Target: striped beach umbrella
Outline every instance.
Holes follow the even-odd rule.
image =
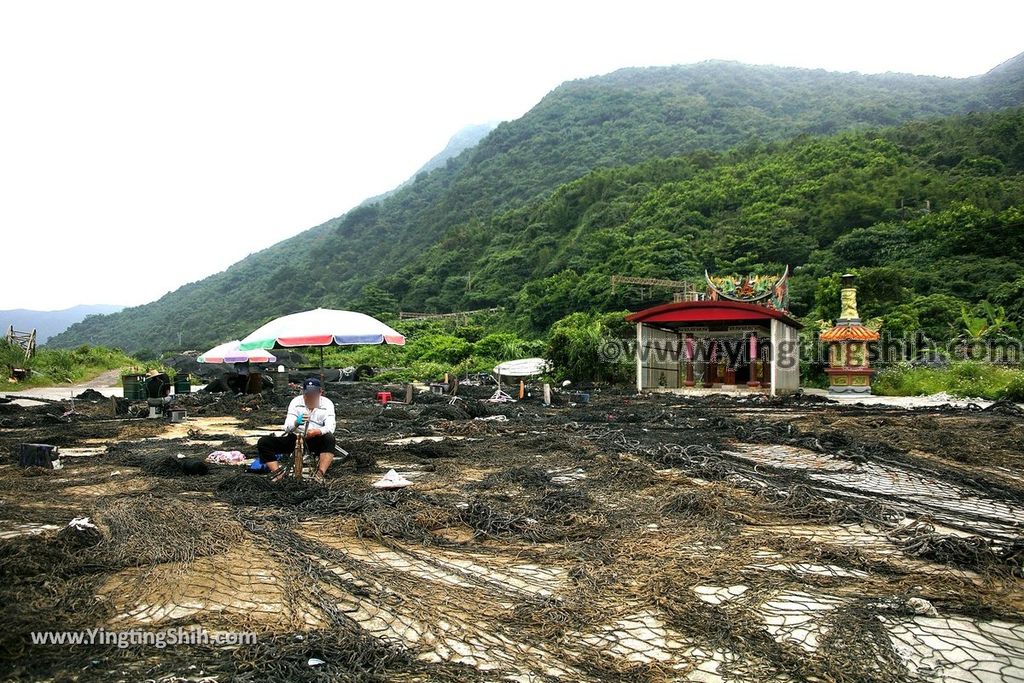
[[[248,362],[263,363],[271,363],[276,362],[277,358],[263,348],[254,348],[247,350],[240,349],[240,340],[234,340],[216,346],[197,357],[197,362],[214,364]]]
[[[318,308],[313,310],[282,316],[265,324],[240,341],[241,350],[268,348],[320,347],[321,363],[321,379],[323,375],[323,348],[329,346],[368,345],[384,344],[405,345],[405,337],[389,326],[370,316],[359,312]]]

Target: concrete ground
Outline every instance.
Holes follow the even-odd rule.
[[[924,396],[888,396],[853,394],[833,394],[824,389],[812,388],[802,388],[804,395],[822,396],[841,404],[857,404],[889,406],[906,408],[929,407],[948,405],[963,407],[974,404],[984,408],[990,406],[994,401],[977,398],[957,398],[945,393],[940,393]],[[715,388],[690,388],[649,390],[653,393],[669,393],[694,397],[716,394],[732,396],[765,395],[766,391],[759,389],[755,390],[733,387],[717,387]]]
[[[993,401],[977,398],[957,398],[945,393],[941,393],[924,396],[889,396],[842,394],[831,394],[825,389],[804,388],[804,393],[810,395],[824,396],[841,404],[850,404],[883,405],[909,408],[938,406],[947,404],[959,407],[965,407],[971,404],[975,404],[983,408],[988,407]]]

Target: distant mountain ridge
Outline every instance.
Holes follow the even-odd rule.
[[[375,204],[392,195],[413,182],[420,176],[442,166],[450,159],[475,146],[501,122],[494,121],[481,124],[468,125],[456,132],[449,140],[444,149],[425,163],[408,179],[396,187],[388,191],[362,201],[359,206]]]
[[[413,179],[420,174],[429,172],[443,165],[450,159],[475,146],[501,123],[497,121],[485,122],[487,123],[469,125],[461,129],[451,137],[443,150],[429,160],[414,174]]]
[[[70,326],[83,320],[89,315],[102,315],[120,312],[125,307],[116,305],[79,305],[65,309],[53,311],[42,311],[26,309],[16,309],[0,311],[0,324],[4,335],[11,324],[18,331],[37,330],[37,340],[39,344],[43,344],[51,337],[64,331]]]
[[[317,306],[359,307],[369,295],[391,297],[402,310],[450,310],[457,306],[482,307],[507,304],[511,287],[531,292],[531,281],[502,282],[500,287],[485,287],[467,271],[467,249],[507,214],[542,201],[560,187],[595,171],[693,154],[692,164],[712,166],[720,154],[743,156],[775,141],[833,135],[842,131],[893,126],[913,120],[988,111],[1024,104],[1024,59],[1014,58],[984,75],[960,79],[891,74],[867,75],[715,62],[681,66],[621,69],[608,75],[568,82],[553,90],[520,119],[498,125],[482,141],[380,201],[362,206],[241,261],[223,272],[185,286],[152,303],[75,325],[53,342],[71,346],[90,339],[133,350],[170,348],[178,341],[191,348],[244,335],[270,317]],[[532,240],[530,251],[546,259],[567,248],[555,233],[579,207],[571,204],[513,227]],[[525,251],[489,244],[508,263],[490,262],[488,268],[530,273],[526,267],[510,267],[529,257]],[[523,238],[507,225],[501,238],[511,245]],[[583,222],[577,229],[584,231],[602,227]],[[650,264],[636,263],[634,270],[655,270]],[[437,255],[439,244],[451,253]]]

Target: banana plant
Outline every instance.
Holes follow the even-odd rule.
[[[981,301],[978,305],[981,315],[977,315],[965,306],[961,307],[961,319],[964,325],[964,337],[969,341],[980,341],[1013,332],[1014,325],[1006,318],[1005,307],[994,305],[987,301]]]
[[[965,306],[961,306],[961,319],[963,326],[963,330],[959,337],[965,356],[969,358],[974,358],[979,347],[983,347],[985,343],[1001,337],[1006,337],[1015,330],[1015,325],[1007,319],[1004,306],[994,305],[986,300],[979,303],[976,309],[972,310]]]

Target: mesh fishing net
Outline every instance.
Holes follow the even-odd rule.
[[[0,573],[7,596],[0,636],[0,676],[20,680],[317,681],[552,680],[599,681],[1024,681],[1024,479],[1020,474],[1024,419],[1009,410],[900,410],[823,404],[809,400],[644,398],[594,391],[589,406],[545,408],[532,402],[488,406],[469,396],[453,405],[428,396],[418,405],[382,408],[371,401],[377,387],[357,386],[331,395],[339,409],[339,443],[359,458],[335,465],[325,487],[287,481],[278,484],[228,465],[182,466],[228,445],[252,452],[254,437],[280,420],[280,399],[195,397],[185,426],[103,415],[103,402],[65,418],[59,407],[0,414],[0,446],[58,438],[68,448],[62,471],[0,468]],[[214,633],[252,631],[257,642],[235,646],[32,645],[32,631],[195,627]],[[380,492],[369,485],[392,467],[415,482],[412,488]]]

